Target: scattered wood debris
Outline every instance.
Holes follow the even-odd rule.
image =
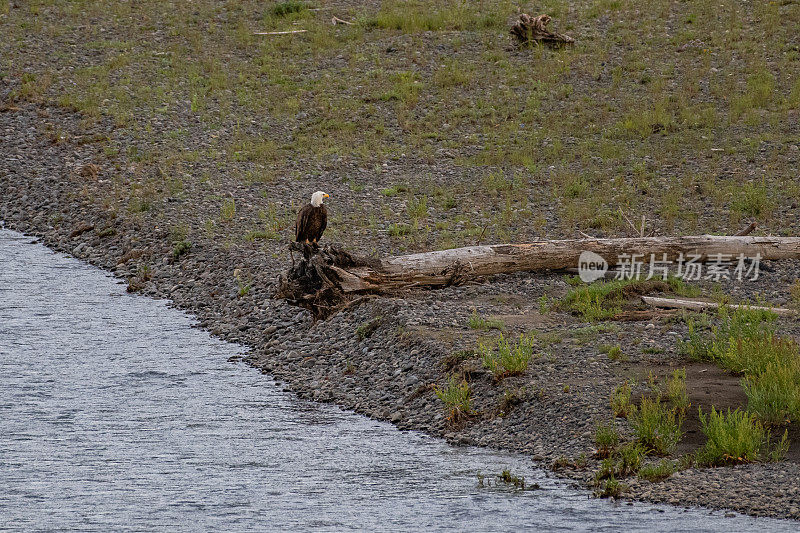
[[[512,27],[510,33],[522,44],[536,44],[543,43],[553,47],[558,47],[574,43],[574,39],[570,36],[549,31],[546,27],[551,20],[550,15],[544,14],[533,17],[527,14],[523,13]]]
[[[254,32],[253,35],[286,35],[291,34],[304,33],[308,31],[304,29],[301,30],[280,31],[266,32]]]
[[[720,303],[699,300],[677,299],[655,297],[641,296],[642,301],[648,305],[655,307],[674,309],[683,309],[696,310],[715,309],[719,308]],[[793,309],[758,306],[728,304],[725,306],[734,309],[745,309],[762,311],[769,311],[781,316],[794,315],[798,313]]]

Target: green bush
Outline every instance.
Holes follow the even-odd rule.
[[[627,381],[616,388],[611,397],[611,407],[614,415],[618,417],[627,418],[634,408],[631,399],[631,389],[630,385]]]
[[[667,397],[671,404],[676,408],[684,412],[689,405],[689,398],[686,386],[686,372],[685,368],[674,370],[666,385],[666,391]]]
[[[607,458],[611,456],[620,442],[620,436],[613,422],[611,423],[598,425],[595,434],[595,442],[597,449],[597,456],[603,458]]]
[[[624,477],[636,474],[640,470],[643,458],[646,454],[646,450],[639,444],[635,442],[631,442],[620,447],[617,454],[618,460],[616,470],[619,477]]]
[[[479,349],[484,367],[490,370],[496,379],[523,373],[527,368],[533,352],[533,336],[528,336],[520,335],[518,342],[514,343],[510,342],[501,334],[497,341],[496,348],[483,343],[479,343]]]
[[[601,498],[618,498],[627,488],[627,486],[616,479],[615,477],[611,476],[600,483],[597,489],[594,493],[595,496]]]
[[[711,327],[710,335],[701,334],[694,319],[686,319],[689,330],[689,341],[682,344],[683,352],[695,359],[712,361],[735,372],[744,372],[760,361],[762,365],[770,359],[762,353],[761,345],[771,343],[774,336],[774,321],[778,315],[770,311],[745,308],[730,309],[722,305],[718,311],[719,325]]]
[[[635,432],[637,441],[650,453],[661,455],[668,455],[674,450],[682,435],[683,413],[679,413],[675,410],[662,405],[660,393],[654,398],[643,397],[638,409],[634,409],[628,418]]]
[[[728,410],[727,414],[717,411],[712,407],[711,414],[705,415],[700,408],[699,415],[703,432],[708,439],[705,445],[697,454],[697,463],[714,466],[753,462],[758,460],[766,443],[767,433],[762,424],[757,420],[755,415],[737,409],[733,411]]]
[[[177,259],[188,252],[192,247],[192,242],[185,239],[174,243],[173,252],[173,257]]]
[[[469,384],[463,379],[459,381],[455,376],[451,376],[446,386],[442,388],[436,387],[434,391],[437,397],[443,402],[448,413],[448,419],[452,422],[459,422],[471,414],[471,392]]]
[[[297,13],[302,11],[306,9],[306,7],[302,2],[298,2],[293,0],[287,0],[289,1],[280,2],[272,6],[271,11],[270,9],[271,14],[277,17],[282,17],[293,13]]]
[[[770,362],[762,373],[752,376],[748,376],[741,382],[748,398],[748,411],[756,414],[764,423],[776,425],[800,421],[800,359],[795,356],[793,360],[782,362]]]

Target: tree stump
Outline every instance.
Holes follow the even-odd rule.
[[[522,44],[536,44],[543,43],[553,47],[560,47],[565,45],[574,43],[574,39],[569,36],[550,31],[546,27],[551,20],[550,16],[546,14],[542,14],[535,17],[523,13],[512,27],[510,33]]]

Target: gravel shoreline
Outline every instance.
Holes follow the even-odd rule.
[[[318,323],[307,312],[271,298],[275,278],[288,261],[283,242],[272,243],[272,254],[255,242],[230,240],[193,229],[202,225],[204,205],[199,190],[185,190],[183,198],[168,198],[146,213],[129,213],[109,184],[124,179],[128,161],[103,162],[102,147],[91,141],[93,135],[114,135],[113,126],[102,123],[85,132],[77,117],[58,109],[26,105],[0,114],[0,139],[4,152],[0,167],[0,218],[7,227],[36,237],[49,248],[65,252],[109,271],[150,297],[170,299],[175,306],[197,316],[200,325],[225,340],[242,343],[251,349],[248,361],[304,398],[333,403],[373,418],[390,421],[401,428],[420,430],[456,443],[489,446],[524,453],[546,466],[570,462],[582,454],[591,455],[595,424],[612,417],[607,395],[637,367],[685,365],[673,348],[681,332],[663,323],[630,322],[615,331],[599,332],[589,342],[557,344],[533,362],[525,375],[506,379],[499,387],[479,365],[465,369],[470,376],[478,416],[460,428],[450,427],[432,385],[444,383],[447,372],[441,361],[456,350],[474,348],[475,336],[465,325],[472,311],[506,317],[510,335],[533,329],[546,332],[557,328],[578,331],[588,325],[565,313],[539,313],[540,296],[559,297],[567,288],[561,276],[523,274],[497,277],[485,283],[410,294],[405,298],[376,298]],[[800,468],[795,461],[775,464],[753,464],[729,468],[687,469],[658,484],[630,478],[624,498],[682,505],[729,509],[753,515],[800,519]],[[653,356],[631,354],[629,361],[613,361],[598,354],[596,346],[604,342],[625,343],[634,339],[664,350]],[[188,253],[176,257],[169,224],[180,221],[189,224],[192,246]],[[232,192],[243,217],[262,201],[259,188],[242,186]],[[586,468],[558,467],[558,474],[588,485],[596,462],[590,458]],[[797,265],[768,275],[758,288],[768,294],[776,282],[787,283]],[[42,128],[43,123],[55,124],[67,137],[54,140]],[[504,411],[498,407],[505,391],[515,392],[515,404]],[[293,190],[277,186],[273,193],[288,203]],[[365,324],[370,324],[368,334],[356,333]],[[99,173],[86,165],[100,163]]]

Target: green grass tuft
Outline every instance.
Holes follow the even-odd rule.
[[[607,458],[611,456],[620,442],[620,436],[613,422],[612,423],[600,424],[597,427],[594,438],[597,449],[597,456],[601,458]]]
[[[437,386],[434,390],[436,395],[445,405],[446,410],[448,414],[448,420],[453,423],[457,423],[463,420],[470,415],[472,411],[471,404],[471,390],[469,385],[465,379],[459,380],[454,376],[451,376],[445,386],[441,388]]]
[[[627,418],[632,413],[635,408],[632,403],[631,398],[631,385],[626,381],[615,389],[611,397],[611,407],[614,414],[617,417]]]
[[[479,342],[479,349],[484,367],[490,370],[497,380],[505,377],[522,374],[527,368],[533,352],[533,336],[520,335],[518,342],[511,343],[501,334],[495,345]]]
[[[703,432],[709,440],[697,455],[698,463],[710,466],[717,466],[733,464],[754,462],[758,460],[765,445],[767,433],[762,424],[757,420],[755,415],[737,409],[733,411],[728,410],[727,414],[717,411],[712,407],[710,414],[706,415],[699,409],[699,415]]]
[[[792,359],[787,361],[776,361],[768,364],[762,373],[748,376],[741,382],[748,397],[748,411],[754,413],[764,422],[771,425],[778,425],[800,421],[800,359],[797,355],[797,348],[795,344]]]
[[[270,12],[273,16],[282,17],[294,13],[298,13],[306,9],[306,7],[304,3],[292,0],[277,3],[271,7]]]
[[[674,462],[663,459],[658,463],[649,464],[641,467],[638,472],[638,478],[652,482],[662,481],[672,475],[676,471],[677,467]]]
[[[502,320],[489,318],[489,319],[484,318],[477,314],[475,310],[469,319],[468,324],[471,329],[482,330],[496,329],[501,331],[505,329],[505,326]]]
[[[658,455],[669,455],[676,447],[682,436],[683,413],[661,404],[661,395],[657,394],[654,398],[643,397],[638,408],[633,409],[631,414],[628,418],[635,433],[637,441],[650,453]]]

